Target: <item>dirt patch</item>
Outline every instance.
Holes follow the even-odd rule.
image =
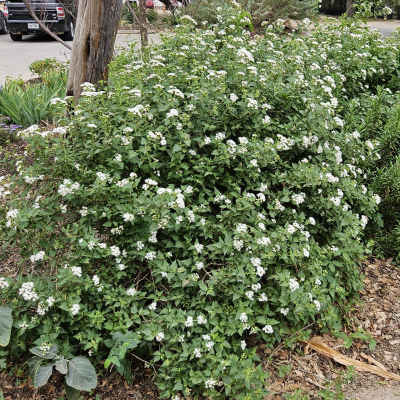
[[[367,262],[363,263],[361,268],[365,276],[365,289],[361,294],[361,303],[353,309],[348,317],[350,321],[354,326],[353,331],[357,331],[357,326],[368,332],[378,342],[373,352],[366,341],[356,340],[350,348],[345,349],[343,339],[333,337],[328,333],[321,333],[313,324],[313,336],[330,347],[353,359],[374,365],[375,361],[383,366],[386,370],[400,375],[400,269],[392,264],[392,260],[378,260],[371,257]],[[305,344],[297,343],[292,351],[282,346],[273,350],[265,348],[264,344],[258,344],[257,353],[262,360],[264,368],[271,373],[269,385],[271,393],[265,400],[283,400],[283,394],[300,388],[306,393],[312,394],[325,387],[328,382],[338,377],[347,368],[312,350],[305,355],[306,348]],[[367,400],[383,400],[400,399],[400,382],[389,380],[367,372],[358,372],[358,378],[346,387],[344,391],[348,399]],[[278,370],[283,365],[291,365],[291,372],[283,378],[278,378]],[[347,329],[345,333],[350,334],[353,330]]]

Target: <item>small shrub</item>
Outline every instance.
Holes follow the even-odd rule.
[[[69,62],[61,62],[54,58],[47,58],[43,60],[38,60],[30,64],[29,67],[30,71],[34,74],[36,74],[45,79],[49,73],[54,72],[61,73],[67,75],[69,67]]]
[[[0,113],[9,116],[13,123],[26,127],[33,124],[37,124],[45,120],[51,120],[52,116],[50,109],[51,101],[58,96],[64,97],[67,74],[52,71],[45,74],[42,82],[36,83],[22,83],[17,80],[11,80],[7,81],[0,92]]]
[[[147,11],[147,20],[151,23],[153,23],[157,21],[158,19],[158,13],[154,10],[150,9],[148,10]]]
[[[10,141],[14,141],[16,138],[16,134],[19,129],[23,127],[22,126],[10,123],[10,119],[9,117],[5,117],[0,114],[0,145],[2,145]]]

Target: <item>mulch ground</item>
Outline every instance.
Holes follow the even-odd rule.
[[[353,359],[374,364],[379,363],[390,372],[400,374],[400,268],[394,264],[392,259],[380,260],[371,257],[362,264],[362,272],[365,276],[365,290],[360,292],[361,298],[360,304],[353,309],[347,317],[353,328],[346,328],[348,334],[357,330],[357,326],[368,332],[378,342],[374,351],[370,351],[367,341],[356,340],[348,350],[343,346],[344,341],[326,333],[321,334],[315,324],[309,327],[313,330],[313,335],[330,347]],[[249,337],[248,346],[257,346],[257,353],[262,361],[263,368],[271,374],[268,385],[271,394],[264,400],[284,400],[283,394],[302,388],[306,393],[312,394],[324,387],[327,381],[335,378],[347,368],[331,359],[313,351],[306,352],[305,343],[297,343],[292,350],[279,345],[274,350],[265,347],[265,344]],[[129,386],[122,376],[113,371],[103,371],[98,377],[99,385],[92,393],[82,392],[80,397],[85,400],[149,400],[158,399],[158,392],[151,378],[151,370],[145,368],[144,364],[132,358],[133,383]],[[64,377],[57,372],[50,379],[47,385],[36,390],[27,372],[26,358],[9,363],[7,370],[0,373],[0,386],[5,400],[19,399],[24,400],[58,400],[65,396],[63,385]],[[354,394],[360,388],[379,385],[400,389],[400,382],[388,380],[367,372],[358,372],[358,380],[348,389]],[[0,276],[15,276],[18,271],[16,262],[19,256],[15,255],[0,261]],[[6,153],[23,155],[25,148],[24,142],[20,141],[0,150],[0,161]],[[15,166],[0,162],[0,176],[14,172]],[[278,376],[278,368],[284,364],[290,364],[292,368],[290,373],[282,378]]]

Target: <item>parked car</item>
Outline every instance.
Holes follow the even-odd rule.
[[[4,34],[7,33],[6,22],[3,12],[5,3],[5,1],[2,1],[0,0],[0,34]]]
[[[75,21],[68,11],[72,10],[73,6],[73,2],[66,3],[65,9],[57,0],[30,0],[29,3],[36,16],[54,33],[58,35],[65,41],[73,41],[75,30]],[[6,27],[9,32],[10,36],[13,41],[21,41],[23,35],[38,35],[46,33],[32,16],[25,5],[22,0],[8,0],[5,4],[3,12],[6,19]]]
[[[154,1],[152,0],[146,0],[146,6],[147,8],[151,8],[154,9]],[[137,4],[137,0],[129,0],[132,2]]]

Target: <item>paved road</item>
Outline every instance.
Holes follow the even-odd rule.
[[[69,60],[71,52],[64,46],[55,40],[48,36],[24,36],[22,42],[13,42],[8,35],[0,35],[0,84],[4,83],[6,77],[16,78],[20,76],[24,81],[33,77],[28,67],[34,61],[54,57],[61,61]],[[116,48],[123,46],[127,46],[131,43],[139,43],[139,35],[135,34],[118,34],[116,41]],[[159,42],[159,35],[149,35],[149,40],[156,43]]]
[[[59,60],[68,60],[70,57],[70,51],[58,42],[50,37],[44,36],[25,36],[21,42],[13,42],[8,35],[0,35],[0,84],[4,82],[7,76],[14,78],[21,76],[24,81],[33,77],[28,67],[33,61],[53,57]],[[384,37],[390,36],[391,32],[397,28],[400,28],[400,20],[390,20],[386,21],[381,20],[368,22],[368,25],[375,29],[379,29]],[[139,35],[135,34],[121,34],[117,35],[116,46],[126,46],[130,43],[134,42],[139,43]],[[159,42],[159,36],[155,34],[149,35],[150,39],[156,43]]]

